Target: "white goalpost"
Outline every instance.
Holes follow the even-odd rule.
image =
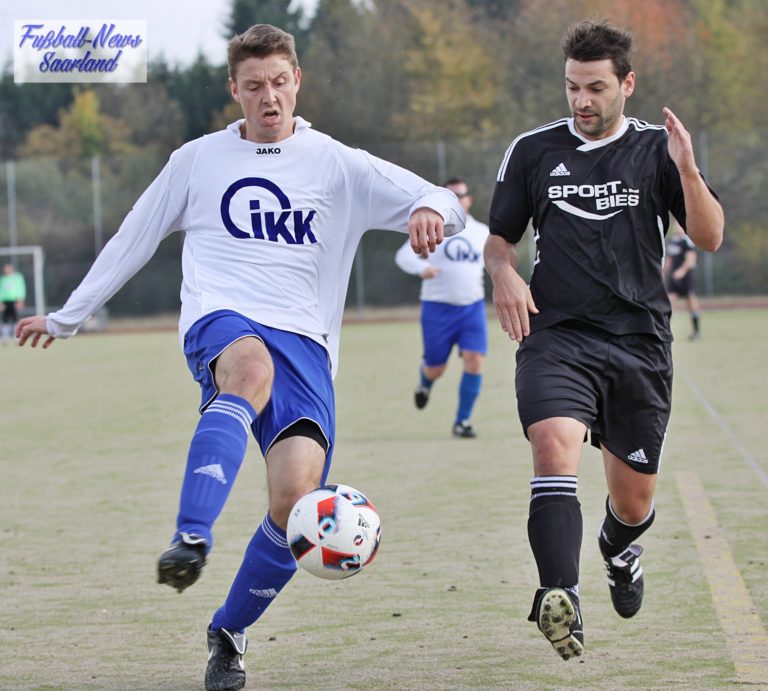
[[[44,264],[44,249],[40,246],[17,246],[15,247],[0,247],[0,257],[16,257],[31,256],[32,261],[34,306],[35,314],[41,315],[46,313],[44,290],[43,268]],[[28,296],[27,303],[31,301]]]

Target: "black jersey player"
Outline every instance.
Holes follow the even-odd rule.
[[[672,371],[669,321],[671,309],[662,278],[665,235],[673,215],[700,249],[715,251],[722,242],[724,216],[719,202],[698,172],[689,132],[669,108],[663,108],[664,126],[655,126],[624,115],[625,102],[636,86],[631,66],[632,36],[603,22],[582,21],[569,28],[564,39],[566,96],[572,115],[517,136],[507,150],[500,167],[490,213],[490,235],[485,248],[485,263],[493,281],[494,305],[503,330],[517,342],[516,387],[519,417],[534,454],[528,532],[540,579],[530,617],[565,660],[584,651],[579,596],[579,563],[583,521],[577,494],[579,459],[588,431],[593,444],[601,448],[608,490],[605,517],[600,527],[599,546],[605,562],[613,606],[621,617],[635,616],[641,605],[644,585],[636,539],[649,528],[655,516],[653,498],[670,405]],[[516,271],[516,247],[530,221],[537,245],[530,287]]]
[[[697,256],[696,247],[679,224],[675,224],[667,245],[667,252],[664,265],[664,272],[667,284],[667,290],[671,297],[678,297],[684,299],[691,321],[691,332],[688,340],[696,340],[701,336],[700,325],[700,304],[694,288],[695,269],[697,264]]]

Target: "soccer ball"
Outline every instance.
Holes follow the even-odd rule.
[[[381,527],[379,515],[371,502],[362,492],[345,485],[326,485],[309,492],[297,501],[288,517],[287,536],[290,550],[299,565],[312,574],[321,578],[333,580],[346,578],[357,573],[374,559],[381,540]]]

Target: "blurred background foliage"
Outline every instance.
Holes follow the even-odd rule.
[[[508,144],[521,132],[567,114],[560,42],[567,25],[579,19],[605,17],[634,33],[637,86],[625,112],[653,123],[662,122],[661,107],[670,106],[692,132],[700,165],[726,208],[726,242],[710,261],[701,294],[768,294],[768,194],[768,137],[762,97],[768,86],[768,7],[763,0],[476,0],[320,0],[310,18],[288,0],[234,0],[221,34],[227,38],[260,21],[277,25],[295,34],[303,76],[297,112],[329,135],[411,169],[438,184],[451,174],[467,177],[475,197],[474,216],[485,221],[499,163]],[[232,123],[241,113],[229,93],[225,55],[214,65],[201,55],[187,67],[159,61],[150,65],[148,84],[14,84],[10,63],[0,77],[0,161],[12,161],[18,245],[42,244],[46,252],[46,289],[48,305],[59,306],[82,278],[103,242],[116,232],[121,220],[176,146]],[[367,233],[358,256],[348,301],[359,306],[416,302],[419,283],[395,269],[392,255],[404,238],[384,232]],[[114,314],[147,314],[177,310],[182,238],[175,235],[165,241],[156,256],[109,304]],[[0,246],[7,243],[9,170],[0,165]],[[103,238],[94,237],[93,159],[97,157]]]

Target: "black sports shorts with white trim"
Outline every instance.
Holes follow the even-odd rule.
[[[518,412],[526,437],[528,427],[534,423],[551,417],[571,417],[583,422],[592,433],[593,443],[598,440],[612,453],[639,472],[653,474],[658,472],[663,444],[670,413],[672,380],[671,344],[660,341],[655,336],[643,334],[615,335],[578,321],[566,321],[535,332],[524,339],[517,352],[516,385]]]

